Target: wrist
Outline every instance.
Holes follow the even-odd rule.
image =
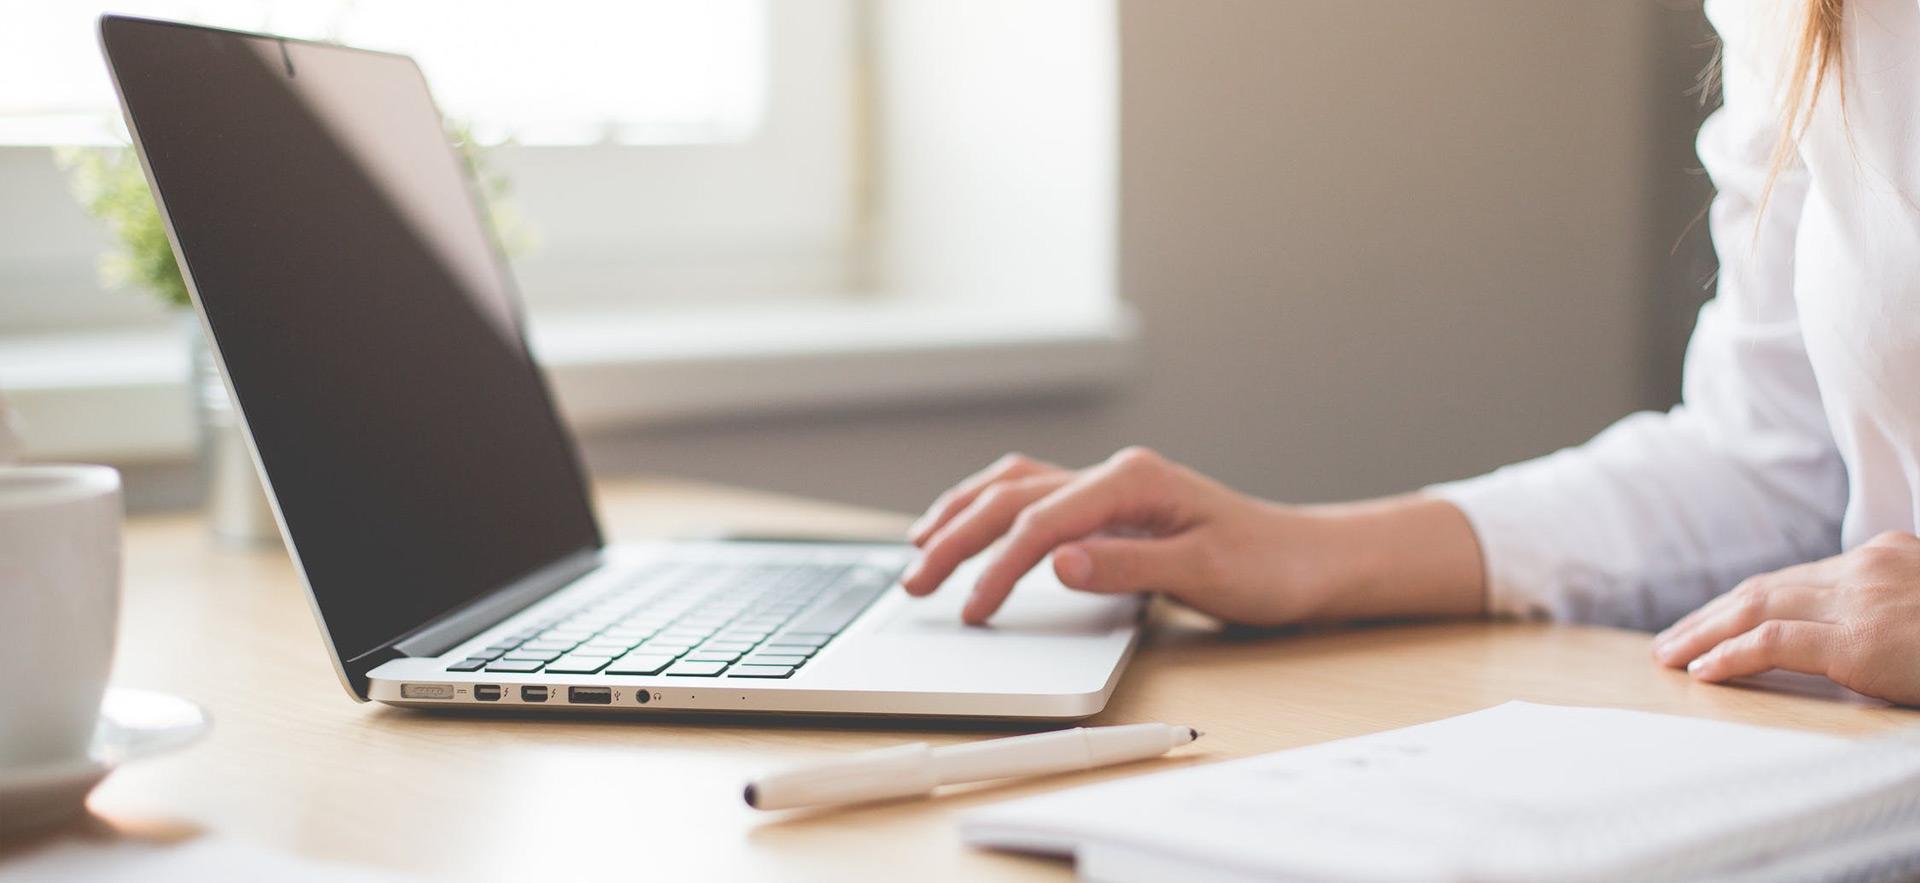
[[[1481,616],[1487,610],[1479,542],[1464,514],[1449,502],[1421,494],[1349,503],[1296,507],[1291,512],[1307,526],[1302,537],[1311,543],[1314,574],[1307,574],[1318,600],[1307,617],[1319,621],[1346,621],[1367,619]]]

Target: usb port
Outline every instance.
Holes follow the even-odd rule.
[[[498,685],[476,685],[473,689],[473,694],[476,699],[482,701],[498,701],[502,695],[502,687]]]
[[[546,702],[549,695],[549,688],[545,686],[521,686],[520,691],[521,700],[525,702]]]
[[[452,699],[454,695],[454,687],[449,684],[414,684],[410,683],[401,685],[401,695],[403,699]]]
[[[568,702],[576,704],[599,704],[606,705],[612,703],[612,693],[610,687],[568,687]]]

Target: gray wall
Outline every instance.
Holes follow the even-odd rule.
[[[1652,155],[1648,233],[1650,285],[1646,306],[1647,359],[1643,364],[1643,387],[1649,403],[1664,406],[1678,400],[1682,357],[1700,305],[1711,296],[1717,263],[1707,231],[1705,209],[1714,192],[1694,153],[1693,135],[1717,102],[1717,94],[1705,76],[1718,45],[1695,0],[1660,0],[1655,6],[1652,62],[1656,88],[1647,95],[1657,135],[1648,142]]]
[[[906,509],[1008,448],[1081,464],[1128,443],[1147,443],[1243,488],[1302,501],[1379,494],[1464,475],[1581,440],[1625,412],[1672,401],[1679,348],[1700,296],[1702,233],[1676,254],[1673,244],[1706,197],[1689,148],[1699,107],[1685,91],[1707,54],[1705,26],[1685,3],[1371,0],[1363,3],[1125,0],[1122,4],[1121,287],[1145,319],[1144,368],[1115,394],[1097,399],[898,411],[665,428],[589,440],[589,459],[601,472],[665,472]]]

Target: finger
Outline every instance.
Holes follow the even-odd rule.
[[[1697,680],[1717,682],[1778,669],[1827,676],[1844,650],[1845,629],[1835,624],[1789,620],[1769,620],[1722,643],[1689,664],[1688,670]]]
[[[909,528],[908,537],[916,545],[922,545],[943,524],[971,504],[977,496],[989,486],[998,481],[1021,478],[1045,472],[1060,472],[1060,467],[1015,453],[1010,453],[965,479],[936,498],[927,511]]]
[[[926,595],[939,587],[960,564],[982,551],[1007,531],[1022,510],[1065,485],[1071,479],[1064,472],[998,482],[975,497],[970,505],[948,521],[927,540],[920,555],[902,578],[902,585],[911,595]]]
[[[1054,571],[1063,584],[1078,590],[1102,593],[1123,593],[1141,591],[1163,591],[1178,595],[1178,589],[1192,581],[1199,555],[1198,542],[1190,533],[1166,538],[1118,538],[1096,537],[1065,544],[1053,552]]]
[[[1084,538],[1129,513],[1148,487],[1156,485],[1159,471],[1148,456],[1122,453],[1104,464],[1080,475],[1060,489],[1021,513],[996,556],[984,569],[962,614],[965,621],[977,624],[985,621],[1004,601],[1018,579],[1039,563],[1052,549],[1065,542]]]
[[[1703,607],[1704,615],[1685,627],[1676,627],[1663,634],[1654,647],[1656,659],[1664,664],[1675,667],[1684,666],[1720,643],[1754,628],[1769,620],[1830,621],[1831,590],[1801,585],[1762,586],[1749,584]]]
[[[1682,632],[1690,630],[1721,612],[1723,607],[1738,603],[1745,592],[1783,586],[1831,587],[1839,580],[1839,556],[1795,565],[1745,579],[1733,590],[1716,597],[1679,620],[1656,636],[1656,648]]]

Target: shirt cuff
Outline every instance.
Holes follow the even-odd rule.
[[[1511,466],[1475,478],[1432,485],[1422,490],[1426,495],[1450,502],[1464,513],[1476,536],[1482,556],[1489,612],[1496,616],[1529,620],[1569,620],[1572,612],[1555,588],[1557,564],[1547,544],[1529,526],[1537,519],[1528,503],[1536,492],[1525,487],[1525,479]]]

